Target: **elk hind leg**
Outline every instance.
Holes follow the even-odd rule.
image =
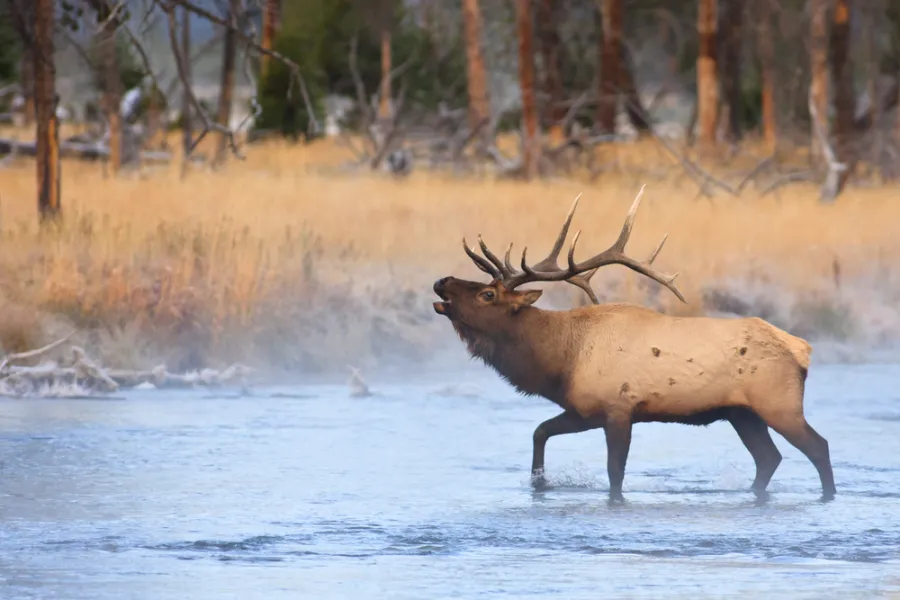
[[[832,500],[836,494],[828,442],[809,425],[802,413],[788,415],[780,415],[775,419],[767,419],[768,425],[804,454],[817,470],[823,490],[823,499]]]
[[[753,457],[756,467],[756,475],[751,489],[756,495],[761,497],[765,495],[767,487],[772,477],[782,460],[782,456],[771,438],[766,422],[750,409],[737,408],[732,410],[728,417],[730,422],[744,445]]]

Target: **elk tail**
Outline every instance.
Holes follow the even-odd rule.
[[[797,363],[800,370],[802,379],[805,380],[810,364],[812,350],[812,346],[805,340],[799,337],[790,334],[778,329],[779,336],[785,344]]]

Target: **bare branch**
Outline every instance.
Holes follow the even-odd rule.
[[[842,173],[848,169],[847,165],[838,161],[836,154],[829,141],[827,135],[822,129],[818,120],[818,114],[812,94],[812,87],[808,98],[808,106],[815,134],[822,148],[823,154],[827,164],[827,173],[820,190],[820,202],[833,202],[841,191],[841,185]]]
[[[238,39],[254,50],[277,60],[286,66],[291,74],[291,84],[288,89],[289,100],[293,92],[293,86],[296,81],[304,100],[311,123],[315,131],[319,131],[320,127],[310,100],[306,84],[299,67],[295,62],[276,51],[264,48],[252,37],[241,31],[238,26],[187,0],[156,0],[161,3],[165,3],[168,12],[173,15],[172,10],[175,6],[180,6],[197,15],[213,23],[234,31]]]
[[[213,130],[223,134],[226,138],[233,154],[242,161],[245,157],[241,153],[237,145],[234,132],[228,128],[215,122],[206,112],[193,91],[187,78],[184,60],[179,47],[178,30],[174,7],[175,3],[170,3],[166,8],[168,20],[168,29],[171,49],[173,53],[179,77],[197,114],[203,122],[204,129],[189,149],[191,153],[209,131]]]

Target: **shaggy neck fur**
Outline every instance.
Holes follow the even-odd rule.
[[[569,372],[577,353],[577,341],[568,322],[556,312],[543,310],[532,307],[524,307],[497,329],[489,331],[478,331],[461,322],[453,322],[454,328],[462,340],[466,343],[469,353],[494,369],[520,392],[529,395],[541,395],[560,405],[564,405]]]

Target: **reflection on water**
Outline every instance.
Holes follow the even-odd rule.
[[[342,386],[260,390],[251,398],[209,397],[209,393],[136,393],[124,401],[0,401],[0,596],[4,598],[400,598],[553,596],[565,598],[778,595],[799,598],[877,597],[900,593],[900,400],[894,393],[900,370],[877,366],[821,367],[812,370],[806,400],[809,422],[829,440],[838,487],[837,500],[822,504],[816,471],[798,451],[774,435],[785,459],[772,481],[770,502],[759,503],[747,490],[754,473],[753,462],[729,426],[719,423],[706,428],[656,424],[636,426],[625,482],[626,506],[609,506],[606,501],[605,446],[602,431],[555,438],[548,445],[547,466],[551,489],[534,493],[528,485],[532,429],[555,410],[542,400],[521,398],[491,377],[459,389],[440,384],[380,386],[376,397],[350,398]]]

